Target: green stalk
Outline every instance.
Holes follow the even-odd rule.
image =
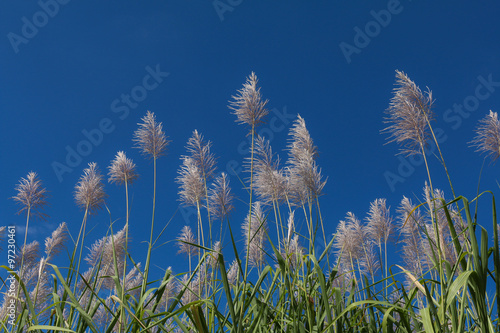
[[[325,249],[326,251],[327,247],[326,234],[324,230],[324,225],[321,212],[318,196],[315,196],[316,200],[316,205],[318,214],[320,221],[323,234],[324,243]],[[329,259],[329,255],[327,255],[327,264],[329,268],[330,266]]]
[[[276,229],[277,229],[278,245],[278,250],[281,254],[281,244],[279,228],[278,223],[278,218],[276,206],[277,204],[274,199],[272,202],[273,204],[273,209],[275,217]],[[281,215],[280,218],[281,220]]]
[[[243,288],[246,288],[247,278],[248,272],[248,268],[250,241],[250,235],[252,219],[252,201],[253,179],[253,175],[254,153],[254,146],[255,128],[255,124],[252,124],[251,133],[251,152],[250,173],[249,206],[249,228],[247,237],[249,241],[248,240],[246,255],[245,271],[243,279]],[[246,296],[246,292],[243,292],[241,303],[240,312],[241,317],[245,317],[244,316],[243,310]],[[238,325],[238,326],[241,331],[242,325]]]
[[[141,290],[140,297],[141,297],[145,294],[147,281],[148,279],[150,262],[151,258],[152,245],[153,241],[153,236],[154,224],[155,214],[156,192],[156,181],[157,167],[156,162],[157,158],[156,155],[153,159],[154,168],[153,193],[152,219],[151,226],[150,240],[148,245],[148,249],[145,267],[144,272],[144,278],[141,286]],[[139,310],[140,312],[142,309],[142,304]]]
[[[125,300],[125,283],[127,264],[128,239],[129,219],[129,212],[128,189],[128,182],[127,175],[125,172],[125,183],[126,205],[126,223],[125,227],[126,237],[125,245],[124,262],[123,276],[122,283],[123,283],[121,299],[122,300],[122,304],[120,305],[121,309],[120,314],[121,312],[121,317],[122,317],[119,323],[119,332],[121,332],[121,327],[124,315],[125,315],[125,306],[124,308]]]
[[[82,243],[81,243],[79,256],[77,268],[76,273],[77,274],[74,286],[74,293],[76,293],[76,289],[77,285],[78,277],[81,261],[85,236],[87,217],[88,219],[88,214],[89,204],[87,204],[81,229],[80,230],[81,233],[79,234],[75,248],[76,249],[77,249],[80,236],[81,234],[82,239]]]

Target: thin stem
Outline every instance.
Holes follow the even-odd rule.
[[[248,275],[249,257],[250,239],[252,220],[252,201],[253,179],[253,175],[254,153],[254,144],[255,130],[255,126],[256,125],[252,124],[251,133],[251,147],[250,170],[250,184],[249,197],[250,195],[249,202],[249,225],[247,238],[248,240],[246,255],[245,271],[243,285],[246,289],[247,275]],[[241,306],[240,313],[243,318],[243,308],[245,301],[246,291],[243,294],[243,299],[241,302]],[[243,326],[239,325],[240,329]]]
[[[125,176],[125,183],[126,205],[126,220],[125,231],[126,235],[125,240],[124,263],[122,285],[123,283],[122,290],[122,295],[121,300],[122,298],[121,310],[121,314],[122,320],[120,320],[119,325],[119,330],[121,333],[121,327],[123,319],[124,319],[125,311],[124,305],[125,301],[125,284],[127,264],[128,237],[129,219],[129,213],[128,190],[128,181],[126,173]]]
[[[154,171],[153,180],[153,195],[152,218],[151,227],[150,240],[148,246],[148,250],[145,267],[144,273],[144,277],[141,288],[141,296],[145,294],[149,272],[149,268],[151,256],[152,247],[153,239],[154,221],[155,217],[156,192],[156,181],[157,167],[156,162],[157,158],[155,156],[153,159],[153,167]]]
[[[79,256],[78,263],[76,271],[77,274],[74,286],[74,291],[76,291],[77,284],[79,271],[80,271],[80,267],[83,249],[84,241],[85,238],[86,224],[88,216],[89,204],[87,204],[81,230],[80,228],[81,234],[79,236],[75,250],[78,246],[78,241],[81,235],[82,239]]]
[[[324,225],[321,212],[318,196],[315,197],[316,201],[316,205],[318,214],[320,221],[323,234],[323,235],[325,250],[326,252],[327,245],[326,234],[324,229]],[[330,266],[329,261],[329,255],[326,255],[328,268]]]

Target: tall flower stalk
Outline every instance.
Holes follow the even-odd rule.
[[[279,205],[286,200],[288,193],[288,183],[283,169],[280,169],[280,158],[273,152],[269,141],[259,135],[256,140],[255,145],[255,151],[256,155],[254,163],[254,169],[253,186],[260,201],[266,204],[272,204],[275,216],[276,228],[278,239],[278,248],[281,253],[281,245],[284,234],[284,229],[281,220],[281,215],[279,211]],[[281,227],[281,234],[280,231],[280,225]]]
[[[263,118],[269,113],[266,107],[268,100],[264,100],[260,91],[260,87],[257,87],[258,83],[258,79],[254,72],[252,72],[236,95],[231,97],[233,98],[229,103],[229,107],[237,117],[236,122],[250,126],[251,146],[250,167],[249,206],[249,219],[251,224],[252,214],[253,176],[254,152],[254,148],[255,130],[256,126],[263,122]],[[246,284],[249,260],[249,244],[247,244],[247,254],[245,266],[244,283]],[[241,309],[243,311],[243,301]]]
[[[138,148],[144,156],[153,160],[153,199],[152,208],[151,229],[146,262],[145,266],[143,282],[141,288],[141,295],[145,294],[146,285],[148,278],[152,247],[155,216],[156,198],[156,187],[157,183],[156,179],[157,175],[157,159],[166,153],[166,149],[169,143],[165,134],[164,134],[161,122],[157,122],[155,114],[147,110],[147,114],[141,120],[142,122],[138,124],[139,128],[135,131],[133,140],[135,143],[135,148]]]
[[[127,265],[128,238],[129,226],[129,202],[128,185],[137,179],[138,176],[135,170],[136,167],[132,160],[126,157],[126,155],[123,151],[119,151],[109,167],[108,177],[108,182],[120,185],[124,184],[125,188],[126,204],[126,214],[125,235],[125,241],[123,259],[123,268],[122,293],[121,298],[123,302],[125,301],[125,284]],[[119,330],[120,332],[125,313],[124,303],[120,304],[122,308],[121,313],[122,319],[119,323]]]
[[[217,219],[221,221],[220,230],[219,241],[222,241],[223,237],[223,232],[222,228],[224,219],[228,217],[229,212],[234,208],[232,203],[234,199],[231,190],[228,177],[226,173],[222,172],[218,177],[216,177],[209,191],[209,212],[213,219]]]
[[[309,248],[312,254],[314,250],[314,237],[313,230],[315,229],[312,223],[312,209],[314,202],[318,203],[317,199],[321,194],[326,183],[316,162],[317,154],[317,149],[306,127],[305,121],[299,114],[289,132],[290,140],[288,146],[288,171],[289,191],[291,199],[298,205],[302,206],[308,226],[309,238]],[[325,249],[327,247],[325,231],[318,204],[318,217],[322,229]],[[309,210],[309,216],[308,218],[307,209]]]
[[[384,263],[382,269],[383,272],[385,268],[385,278],[388,278],[387,244],[394,231],[390,209],[386,203],[386,199],[377,199],[370,204],[367,220],[367,231],[370,238],[375,241],[377,246],[379,249],[379,261]],[[388,295],[387,284],[387,280],[385,280],[385,290],[386,298]],[[383,251],[384,257],[382,254]]]
[[[88,216],[96,213],[101,209],[105,202],[106,195],[104,191],[104,186],[102,182],[102,175],[99,170],[96,163],[92,162],[88,164],[88,168],[84,169],[83,174],[80,178],[79,182],[76,184],[74,196],[77,205],[85,211],[82,223],[72,257],[71,263],[72,262],[76,251],[79,245],[80,238],[81,236],[81,242],[77,268],[76,272],[79,272],[81,262],[81,258],[86,234],[86,227]],[[75,282],[75,288],[77,283]]]
[[[178,239],[179,243],[179,249],[178,253],[184,253],[188,256],[189,266],[189,272],[192,272],[192,263],[191,265],[192,256],[196,255],[198,252],[198,248],[191,244],[195,244],[196,242],[195,236],[194,236],[190,227],[188,226],[184,226]]]
[[[27,236],[29,228],[29,223],[31,215],[44,219],[48,216],[42,212],[47,203],[47,192],[38,176],[36,172],[29,172],[26,178],[21,178],[15,188],[16,194],[12,199],[18,203],[21,207],[18,213],[26,212],[26,217],[25,236],[24,238],[23,249],[25,249],[27,244]],[[20,271],[18,276],[23,276],[24,258],[24,251],[22,251]],[[20,288],[18,286],[16,299],[19,294]]]
[[[387,116],[385,120],[389,126],[383,130],[389,134],[389,142],[396,142],[400,144],[402,154],[410,155],[421,154],[425,162],[430,188],[430,194],[434,193],[429,166],[425,150],[427,146],[427,141],[432,137],[437,145],[437,141],[430,125],[430,121],[434,118],[432,111],[433,98],[430,89],[424,94],[420,89],[405,73],[396,70],[396,87],[394,90],[394,95],[386,112]],[[435,215],[436,211],[435,200],[431,200],[430,206],[432,222],[436,239],[438,238],[438,227]],[[453,187],[441,154],[440,160],[443,164],[451,187],[453,192]],[[443,277],[444,273],[440,264],[439,270],[440,276]],[[441,254],[438,250],[439,260],[441,262]]]
[[[210,212],[210,203],[208,199],[208,183],[215,173],[216,167],[216,159],[211,151],[212,141],[204,141],[203,135],[196,130],[194,130],[192,135],[188,141],[186,148],[192,159],[197,166],[201,174],[202,184],[203,182],[205,204],[207,211],[207,215],[209,227],[209,236],[210,246],[213,246],[212,223]],[[198,217],[199,223],[202,223],[201,215]]]

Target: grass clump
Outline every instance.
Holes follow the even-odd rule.
[[[9,293],[11,282],[2,279],[3,303],[0,309],[1,329],[6,332],[347,332],[498,332],[500,306],[498,277],[500,266],[495,198],[491,192],[484,192],[471,199],[455,194],[443,156],[431,127],[433,98],[430,91],[423,93],[405,73],[396,70],[396,87],[385,117],[389,141],[398,143],[403,154],[423,156],[428,175],[420,200],[403,197],[393,216],[386,198],[377,198],[369,205],[365,220],[348,211],[333,235],[325,234],[325,223],[320,204],[326,180],[317,163],[318,151],[302,117],[298,116],[289,131],[288,158],[284,164],[265,138],[256,135],[256,128],[265,121],[267,101],[262,96],[256,75],[252,73],[231,101],[229,106],[239,123],[246,125],[251,142],[250,155],[245,162],[246,179],[240,179],[246,191],[247,214],[240,226],[230,219],[235,202],[228,175],[216,172],[216,158],[211,151],[212,143],[195,130],[187,143],[187,154],[182,157],[177,179],[180,202],[196,208],[197,222],[195,230],[187,225],[176,232],[179,254],[188,257],[188,271],[175,275],[170,267],[161,277],[150,275],[155,246],[163,232],[155,232],[157,161],[165,152],[169,142],[154,114],[148,111],[134,135],[135,147],[153,161],[153,185],[150,236],[144,265],[135,261],[129,250],[129,186],[138,178],[135,163],[120,150],[109,166],[109,182],[124,186],[126,214],[124,226],[120,229],[117,222],[111,222],[107,234],[85,249],[88,219],[106,208],[103,178],[96,163],[89,163],[75,189],[75,201],[84,213],[79,233],[74,239],[63,222],[45,241],[43,250],[38,242],[24,243],[16,252],[16,267],[2,266],[7,274],[12,274],[15,294]],[[47,192],[35,173],[31,172],[17,184],[14,200],[21,205],[20,213],[26,213],[26,231],[33,217],[47,217],[41,211],[47,200]],[[496,113],[491,112],[480,124],[473,144],[482,152],[498,158],[500,130]],[[425,150],[430,140],[434,141],[450,185],[451,197],[446,199],[444,191],[434,188]],[[492,204],[493,245],[484,226],[478,223],[477,204],[489,196]],[[53,261],[66,245],[68,249],[68,267],[58,267]],[[388,252],[392,242],[399,248],[400,260],[392,263]]]

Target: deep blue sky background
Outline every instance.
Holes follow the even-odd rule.
[[[396,69],[404,71],[422,88],[429,87],[435,96],[436,127],[442,128],[447,138],[441,145],[457,193],[474,198],[483,158],[468,146],[478,120],[490,110],[500,111],[500,87],[496,87],[461,124],[443,120],[446,110],[474,95],[482,76],[500,82],[500,3],[492,1],[401,1],[390,22],[348,61],[339,46],[342,42],[355,45],[355,27],[362,29],[374,19],[371,12],[386,9],[390,1],[365,2],[245,1],[219,16],[211,1],[72,1],[63,5],[33,37],[14,47],[9,40],[10,33],[22,36],[23,16],[31,23],[42,7],[35,1],[4,1],[0,6],[0,88],[1,196],[0,225],[24,225],[25,218],[14,214],[18,209],[12,199],[15,184],[31,170],[38,172],[50,193],[49,220],[33,222],[28,239],[42,241],[61,221],[67,221],[72,233],[77,234],[83,214],[74,204],[73,189],[87,163],[95,160],[104,172],[117,151],[124,150],[136,163],[141,177],[132,187],[131,228],[135,261],[144,261],[146,245],[139,243],[149,237],[152,185],[152,164],[142,158],[132,146],[132,133],[148,109],[154,112],[172,141],[167,155],[158,161],[158,202],[156,230],[160,230],[176,211],[178,185],[174,182],[187,139],[196,128],[213,142],[213,151],[219,158],[219,170],[225,170],[229,160],[241,163],[244,157],[236,147],[246,139],[246,127],[236,124],[227,107],[228,101],[253,70],[258,75],[264,97],[269,99],[269,108],[303,116],[320,153],[318,162],[329,181],[321,201],[327,233],[331,235],[348,210],[364,219],[370,202],[384,196],[394,211],[403,196],[422,198],[422,188],[426,179],[425,167],[420,166],[392,190],[383,175],[387,171],[398,174],[397,144],[385,145],[383,114],[391,97]],[[74,148],[84,138],[82,131],[95,129],[103,118],[110,118],[114,127],[81,163],[59,181],[52,167],[54,161],[64,163],[67,146]],[[113,101],[142,83],[148,66],[171,74],[122,120],[110,108]],[[172,242],[155,251],[154,263],[163,269],[171,265],[177,273],[188,267],[182,257],[171,255],[178,250]],[[118,227],[123,226],[125,214],[123,188],[106,184],[109,207]],[[166,242],[175,238],[185,224],[196,225],[195,217],[187,218],[177,212],[160,241]],[[484,169],[481,187],[499,193],[497,184],[499,165],[487,162]],[[95,228],[88,237],[89,242],[104,235],[109,223],[109,216],[103,211],[88,223]],[[284,159],[289,125],[273,134],[272,146]],[[450,193],[443,171],[434,158],[430,160],[435,185]],[[237,202],[232,218],[237,234],[247,208],[243,202]],[[234,193],[246,203],[248,198],[234,175],[231,180]],[[479,221],[491,230],[491,214],[487,209]],[[227,256],[232,258],[232,249],[226,245]],[[485,199],[485,209],[491,200]]]

